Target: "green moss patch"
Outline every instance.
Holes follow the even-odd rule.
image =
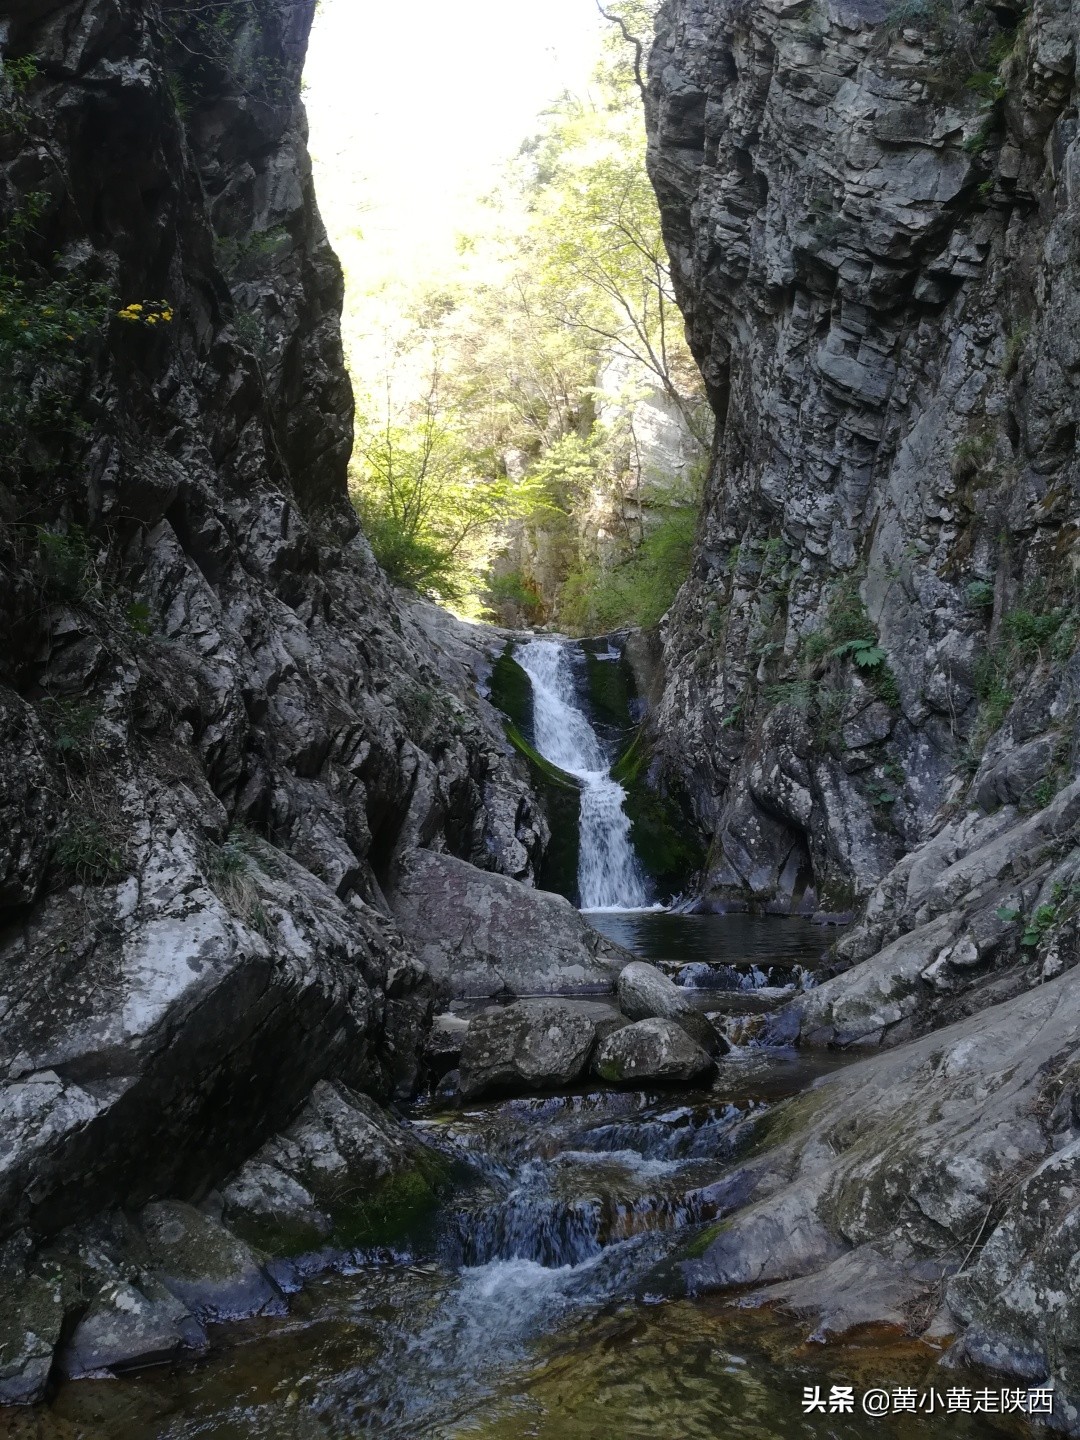
[[[644,730],[639,730],[631,744],[613,768],[612,775],[626,790],[625,811],[631,823],[631,839],[642,866],[661,891],[669,896],[685,889],[691,877],[702,869],[705,861],[705,851],[699,836],[679,803],[650,784],[651,751]]]
[[[697,1259],[702,1257],[724,1230],[730,1228],[731,1221],[723,1220],[706,1227],[680,1249],[677,1258],[684,1260]]]
[[[393,1245],[402,1241],[423,1227],[431,1218],[447,1179],[447,1172],[436,1161],[389,1175],[374,1192],[350,1200],[334,1209],[334,1240],[343,1246],[362,1248]]]
[[[634,730],[633,706],[638,697],[632,670],[623,652],[617,660],[598,658],[598,654],[610,654],[609,642],[605,639],[584,641],[580,643],[586,660],[586,687],[594,722],[614,733],[613,738],[618,745],[626,745]]]
[[[533,738],[532,714],[533,710],[532,685],[528,674],[513,658],[509,646],[494,664],[490,680],[490,694],[492,702],[517,728],[523,737]]]

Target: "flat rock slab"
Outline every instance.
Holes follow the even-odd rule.
[[[593,1070],[602,1079],[615,1084],[652,1080],[671,1082],[681,1081],[688,1082],[705,1076],[715,1068],[712,1057],[690,1037],[678,1022],[660,1016],[635,1022],[613,1032],[599,1046],[593,1064]]]
[[[599,1037],[624,1023],[612,1007],[565,999],[531,999],[500,1007],[490,1007],[471,1019],[461,1052],[460,1087],[463,1098],[512,1091],[554,1089],[572,1084],[584,1075]]]
[[[633,961],[619,973],[616,990],[619,1007],[631,1020],[638,1021],[653,1018],[661,1018],[674,1021],[708,1054],[714,1056],[724,1053],[730,1047],[683,989],[672,982],[655,966],[643,961]]]
[[[539,890],[447,855],[420,850],[410,855],[389,895],[394,915],[444,995],[454,998],[539,995],[572,991],[611,991],[630,954],[589,926],[574,907],[561,896]]]

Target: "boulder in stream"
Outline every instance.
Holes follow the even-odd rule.
[[[615,1084],[653,1080],[671,1082],[689,1082],[704,1076],[714,1068],[713,1058],[674,1020],[661,1017],[652,1017],[627,1025],[609,1035],[600,1045],[594,1060],[593,1069],[600,1078]]]
[[[673,983],[656,966],[643,961],[634,961],[621,970],[617,983],[617,999],[622,1012],[635,1022],[656,1017],[673,1021],[712,1057],[722,1054],[729,1048],[727,1042],[688,997],[686,991]]]
[[[573,1083],[584,1074],[600,1034],[622,1024],[622,1019],[612,1008],[601,1003],[560,999],[531,999],[500,1007],[488,1007],[471,1020],[462,1050],[460,1071],[462,1096],[469,1099],[484,1094],[559,1088]]]
[[[504,876],[479,869],[452,856],[420,850],[408,856],[388,897],[396,918],[442,993],[451,998],[479,998],[585,990],[610,991],[630,954],[592,928],[564,897],[530,888]]]

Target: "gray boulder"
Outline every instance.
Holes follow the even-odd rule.
[[[181,1301],[152,1276],[146,1276],[137,1284],[122,1279],[101,1289],[78,1324],[62,1359],[62,1370],[72,1379],[106,1370],[115,1372],[202,1353],[209,1346],[206,1331]]]
[[[696,1008],[683,989],[673,983],[656,967],[644,961],[633,961],[620,972],[617,983],[617,997],[620,1008],[631,1020],[638,1021],[653,1018],[661,1018],[675,1021],[696,1043],[713,1056],[726,1053],[728,1044],[704,1015]]]
[[[472,1020],[462,1049],[460,1071],[460,1093],[467,1098],[498,1092],[560,1088],[573,1083],[584,1074],[598,1037],[598,1019],[607,1019],[608,1025],[619,1022],[609,1008],[582,1002],[534,999],[484,1010]]]
[[[475,998],[581,991],[610,991],[629,954],[587,925],[577,910],[561,896],[533,889],[448,855],[418,850],[402,865],[389,897],[396,919],[441,990],[446,996]]]
[[[438,1077],[458,1065],[465,1037],[470,1023],[465,1017],[447,1012],[435,1016],[425,1042],[424,1055],[429,1067]]]
[[[601,1044],[594,1059],[593,1070],[600,1078],[615,1084],[650,1080],[674,1082],[679,1081],[689,1082],[707,1075],[715,1066],[709,1054],[690,1037],[677,1021],[658,1017],[641,1020],[613,1032]]]
[[[159,1201],[146,1206],[137,1221],[150,1263],[168,1291],[201,1320],[220,1321],[243,1318],[257,1314],[278,1313],[284,1308],[280,1294],[249,1247],[209,1216],[180,1201]]]

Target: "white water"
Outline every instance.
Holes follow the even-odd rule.
[[[641,909],[649,904],[642,872],[634,854],[630,838],[630,822],[623,809],[626,791],[610,774],[610,768],[596,732],[576,702],[573,674],[564,643],[537,639],[515,650],[515,658],[532,680],[535,747],[544,758],[581,781],[579,887],[582,910]]]

